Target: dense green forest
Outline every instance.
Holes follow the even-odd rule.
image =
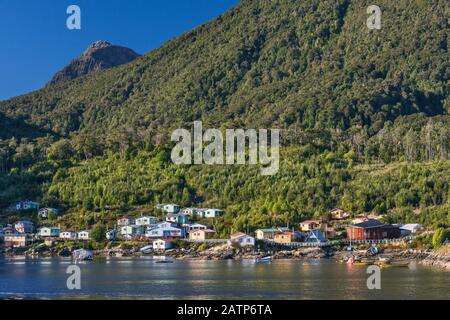
[[[243,0],[239,5],[216,19],[171,41],[129,64],[44,88],[30,94],[0,102],[0,220],[8,221],[12,218],[7,209],[13,202],[25,198],[35,199],[64,210],[66,223],[85,226],[137,207],[150,208],[157,202],[175,202],[185,205],[215,206],[226,209],[226,214],[216,226],[221,232],[277,223],[294,223],[305,217],[320,216],[337,205],[354,212],[371,212],[383,214],[392,221],[421,222],[431,226],[449,225],[450,137],[450,119],[447,0],[378,0],[383,13],[382,30],[369,30],[366,25],[368,1],[336,0]],[[280,172],[272,177],[261,177],[256,167],[174,166],[170,160],[170,134],[175,128],[192,126],[194,120],[202,120],[205,128],[281,128],[283,143]]]

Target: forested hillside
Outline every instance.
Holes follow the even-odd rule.
[[[360,0],[243,0],[238,6],[213,21],[187,33],[126,65],[50,86],[38,91],[0,103],[0,207],[5,208],[14,201],[28,196],[62,208],[73,218],[82,211],[87,215],[110,210],[123,211],[135,206],[150,206],[157,202],[179,202],[185,205],[201,204],[222,207],[228,211],[221,226],[233,225],[237,230],[244,225],[271,224],[276,220],[294,222],[304,217],[323,214],[327,210],[338,205],[352,211],[386,213],[393,219],[415,219],[431,224],[449,224],[449,192],[450,120],[447,0],[378,0],[383,13],[381,30],[368,30],[366,8],[373,2]],[[257,168],[239,167],[176,167],[169,160],[170,150],[169,135],[174,128],[191,126],[194,120],[202,120],[205,128],[281,128],[283,142],[282,161],[279,174],[272,177],[259,177]]]

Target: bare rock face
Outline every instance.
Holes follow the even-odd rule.
[[[51,85],[64,80],[69,80],[98,71],[114,67],[128,63],[141,56],[129,48],[113,45],[105,41],[97,41],[87,48],[85,52],[80,56],[72,61],[68,65],[58,72],[57,72],[49,83]]]

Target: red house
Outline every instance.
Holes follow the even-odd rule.
[[[347,238],[350,240],[377,240],[388,239],[399,238],[401,234],[399,228],[388,224],[384,224],[377,220],[369,220],[364,222],[350,226],[346,228],[347,232]]]

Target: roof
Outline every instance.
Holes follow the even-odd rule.
[[[275,229],[271,228],[272,229],[259,229],[255,231],[261,231],[265,233],[276,233],[280,231],[279,229]]]
[[[321,242],[325,242],[326,240],[323,234],[320,230],[313,230],[311,231],[310,231],[306,239],[306,241],[309,241],[311,239],[316,239],[320,241]]]
[[[171,214],[167,214],[166,218],[167,217],[177,217],[181,216],[185,217],[186,215],[182,213],[173,213]]]
[[[292,237],[292,232],[285,231],[283,232],[279,232],[274,236],[283,235],[291,235]]]
[[[233,239],[245,236],[247,236],[246,234],[241,232],[236,232],[238,233],[231,234],[230,238]]]
[[[306,220],[302,222],[299,223],[303,224],[307,224],[314,223],[319,224],[322,222],[319,220]]]
[[[23,220],[21,221],[17,221],[16,224],[33,224],[33,222],[27,220]]]
[[[367,220],[367,221],[356,224],[350,227],[366,229],[380,227],[386,226],[387,225],[377,220]]]
[[[212,233],[215,233],[215,231],[210,229],[198,229],[197,230],[193,230],[189,231],[192,233],[197,232]]]

